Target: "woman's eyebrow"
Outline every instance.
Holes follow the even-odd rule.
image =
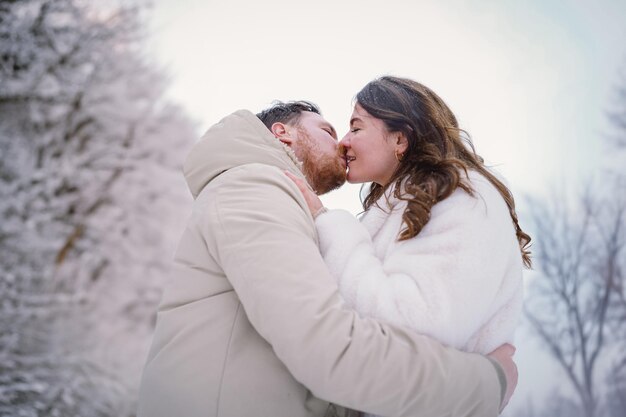
[[[361,119],[357,117],[353,117],[350,121],[350,125],[351,125],[355,122],[359,122],[363,121]]]

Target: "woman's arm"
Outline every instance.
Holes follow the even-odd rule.
[[[362,314],[401,325],[406,325],[419,332],[430,335],[447,344],[457,347],[463,347],[472,335],[479,330],[496,310],[496,298],[501,287],[512,257],[519,256],[512,225],[508,213],[490,189],[482,190],[473,198],[460,189],[433,209],[430,222],[417,237],[401,242],[393,241],[391,249],[383,259],[375,255],[373,242],[362,224],[345,210],[331,210],[316,219],[322,255],[332,271],[339,277],[339,288],[347,302]]]

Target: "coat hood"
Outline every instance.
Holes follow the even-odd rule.
[[[184,175],[188,186],[195,199],[207,184],[223,172],[235,167],[252,163],[260,163],[275,166],[301,175],[301,165],[292,150],[277,139],[255,114],[247,110],[239,110],[224,118],[210,128],[203,136],[200,141],[193,146],[183,166]]]

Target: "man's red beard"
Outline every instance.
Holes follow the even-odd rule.
[[[317,143],[301,128],[298,133],[301,139],[300,145],[302,150],[301,156],[303,167],[303,173],[316,194],[321,195],[338,188],[346,182],[346,169],[343,163],[343,157],[344,148],[339,146],[337,155],[326,155],[322,154]]]

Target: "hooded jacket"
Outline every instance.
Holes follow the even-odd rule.
[[[320,417],[339,412],[331,403],[387,416],[465,416],[488,417],[497,415],[505,385],[501,369],[483,356],[456,351],[411,331],[358,316],[353,310],[347,308],[318,250],[315,224],[298,189],[283,171],[288,170],[301,177],[300,165],[292,152],[279,142],[255,115],[243,109],[219,121],[194,147],[184,165],[185,178],[195,199],[191,216],[175,256],[175,271],[161,298],[153,341],[140,383],[139,417],[253,417]]]

